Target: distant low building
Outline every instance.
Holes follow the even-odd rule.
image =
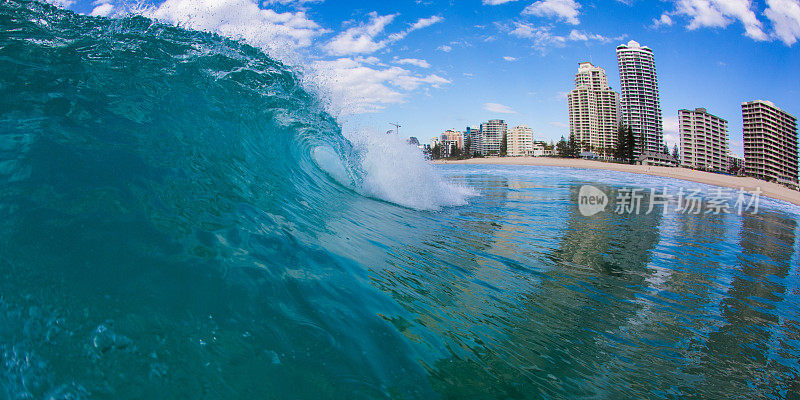
[[[470,155],[479,154],[484,154],[483,149],[483,138],[481,134],[480,128],[476,127],[467,127],[464,133],[465,140],[469,142],[469,148],[468,150]]]
[[[441,153],[441,157],[445,157],[445,158],[454,156],[457,151],[463,151],[464,145],[463,135],[460,131],[452,130],[446,130],[440,137]]]
[[[678,163],[676,159],[671,155],[660,152],[644,152],[637,158],[636,163],[641,165],[652,166],[658,166],[677,167]]]
[[[507,155],[512,157],[519,156],[530,156],[533,151],[533,130],[525,125],[521,125],[511,129],[507,135]]]
[[[729,151],[727,159],[727,171],[734,175],[745,175],[745,162],[744,158],[736,156]]]
[[[549,147],[546,143],[542,142],[533,142],[531,155],[534,157],[542,157],[553,156],[555,155],[555,151]]]

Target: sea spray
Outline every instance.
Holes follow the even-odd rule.
[[[320,149],[315,154],[315,158],[322,168],[342,183],[352,187],[361,194],[411,208],[423,210],[437,210],[444,206],[458,206],[465,205],[469,197],[478,195],[474,189],[448,181],[441,176],[428,161],[421,150],[397,135],[380,133],[369,129],[345,131],[345,136],[353,146],[352,151],[347,160],[351,163],[349,169],[361,170],[360,179],[353,179],[341,159],[334,157],[331,151]]]

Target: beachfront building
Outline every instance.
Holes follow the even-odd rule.
[[[745,162],[743,157],[740,157],[734,154],[729,150],[728,157],[728,167],[727,172],[731,174],[739,176],[744,175],[745,171]]]
[[[594,151],[600,154],[611,155],[616,139],[616,133],[620,120],[620,95],[609,87],[605,70],[588,62],[581,62],[575,78],[575,88],[567,95],[569,115],[570,136],[575,138],[582,151]]]
[[[524,124],[511,129],[508,133],[507,138],[507,155],[512,157],[517,156],[530,156],[533,151],[533,130]]]
[[[482,144],[480,154],[483,155],[500,155],[500,147],[503,136],[507,134],[507,125],[504,120],[496,119],[480,124],[480,135],[482,139]]]
[[[446,131],[440,136],[441,156],[446,158],[454,155],[458,151],[457,149],[463,150],[464,148],[463,136],[461,132],[452,129]]]
[[[626,126],[630,126],[636,138],[636,145],[634,153],[638,157],[644,154],[645,158],[651,153],[662,154],[663,138],[662,113],[660,103],[657,77],[653,51],[649,48],[641,45],[635,41],[631,41],[616,48],[621,86],[620,102],[622,115],[622,121]]]
[[[745,161],[745,174],[759,179],[786,184],[796,185],[798,181],[798,141],[797,118],[775,106],[772,102],[761,100],[742,103],[744,151]]]
[[[470,127],[468,126],[464,132],[464,136],[465,140],[469,142],[469,155],[471,156],[476,154],[483,154],[483,139],[479,127]]]
[[[727,171],[729,166],[728,121],[712,114],[702,107],[691,110],[683,109],[679,111],[679,124],[681,155],[681,167],[712,171]]]
[[[438,145],[440,141],[438,137],[433,137],[435,138],[431,138],[429,143],[430,147],[430,148],[434,148]]]
[[[553,147],[548,145],[544,142],[538,141],[534,141],[532,147],[532,157],[555,156],[555,151]]]

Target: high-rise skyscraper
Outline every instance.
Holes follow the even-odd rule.
[[[621,102],[622,120],[624,124],[631,127],[637,143],[634,153],[638,156],[643,153],[661,153],[663,148],[663,137],[662,114],[660,103],[656,70],[653,51],[635,41],[631,41],[617,47],[617,54],[621,86]]]
[[[772,102],[760,100],[742,103],[743,123],[743,136],[746,174],[760,179],[782,183],[798,184],[798,141],[797,118],[775,106]]]
[[[726,171],[729,166],[728,134],[727,121],[707,112],[705,108],[698,108],[694,110],[679,110],[679,127],[681,146],[681,165],[684,167],[715,171]]]
[[[503,120],[495,119],[481,124],[480,129],[483,142],[482,151],[482,155],[500,155],[500,145],[503,137],[507,132],[507,123]]]
[[[616,133],[620,118],[620,105],[619,94],[612,90],[608,83],[607,75],[603,68],[595,66],[588,62],[581,62],[575,78],[575,87],[568,95],[570,134],[584,151],[593,150],[601,154],[610,155],[615,144]]]

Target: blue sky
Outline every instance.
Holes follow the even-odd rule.
[[[537,138],[551,141],[568,134],[566,94],[571,89],[579,61],[589,61],[606,69],[612,88],[619,89],[615,47],[633,39],[655,50],[667,141],[677,141],[677,109],[703,107],[729,121],[732,151],[742,155],[741,101],[767,99],[794,115],[800,115],[800,81],[796,72],[800,66],[800,0],[677,0],[649,1],[513,0],[357,2],[322,0],[172,0],[129,6],[130,2],[55,0],[59,5],[87,14],[115,16],[136,12],[168,22],[242,39],[303,70],[312,86],[317,87],[348,129],[370,128],[380,131],[392,129],[390,122],[401,123],[401,136],[418,136],[423,142],[449,128],[461,129],[495,117],[508,120],[509,125],[526,124],[534,129]]]

